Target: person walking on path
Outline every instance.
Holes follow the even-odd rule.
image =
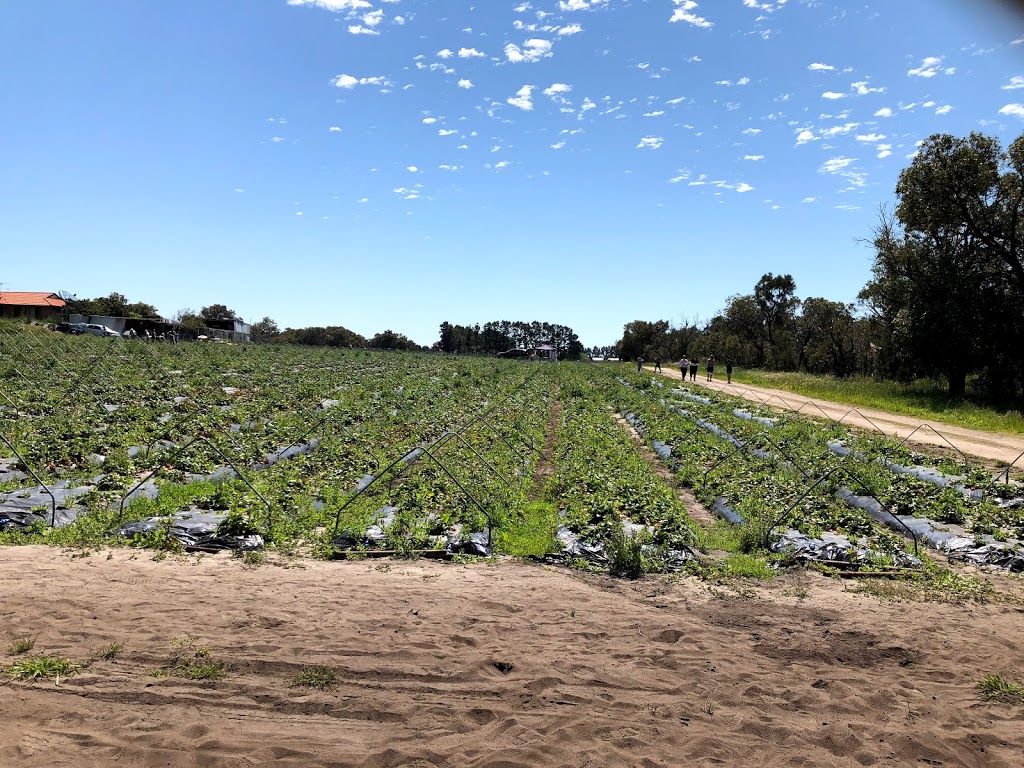
[[[695,381],[699,366],[699,358],[694,358],[689,361],[689,366],[690,380]]]
[[[654,363],[654,368],[655,372],[662,373],[661,364],[661,360],[660,356],[655,358]]]
[[[727,383],[731,384],[731,378],[733,370],[733,360],[730,358],[726,358],[726,365]]]
[[[681,374],[681,378],[684,382],[686,380],[688,373],[689,365],[689,361],[685,355],[679,360],[679,366]]]
[[[637,356],[637,368],[638,372],[642,372],[643,361],[642,357]]]
[[[706,365],[707,377],[707,381],[710,382],[713,380],[713,374],[714,370],[715,362],[714,356],[712,354],[707,360]]]

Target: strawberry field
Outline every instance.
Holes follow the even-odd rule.
[[[935,554],[1013,571],[1024,569],[1024,493],[1010,473],[999,479],[952,450],[948,456],[919,454],[895,440],[776,411],[616,365],[549,363],[275,345],[164,344],[27,331],[15,326],[0,328],[0,542],[48,542],[67,545],[114,543],[164,550],[269,549],[331,557],[386,554],[448,557],[501,553],[626,574],[703,568],[709,552],[723,549],[779,565],[803,560],[879,569],[926,569]]]

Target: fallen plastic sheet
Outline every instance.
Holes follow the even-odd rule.
[[[931,519],[904,515],[897,516],[883,508],[878,501],[870,497],[858,496],[847,487],[840,487],[835,494],[847,503],[866,512],[874,519],[901,533],[905,532],[904,526],[913,530],[917,537],[931,547],[946,554],[951,558],[967,560],[979,565],[993,565],[1010,569],[1024,565],[1024,550],[1021,542],[1015,539],[1000,542],[989,535],[974,534],[957,525],[940,523]]]
[[[71,487],[70,481],[64,480],[48,486],[53,498],[41,486],[19,489],[5,493],[0,493],[0,530],[10,529],[24,530],[39,522],[49,525],[51,521],[51,511],[55,503],[57,508],[54,522],[57,528],[67,525],[76,519],[81,510],[68,506],[69,500],[93,490],[96,485],[88,485]],[[93,482],[98,482],[98,478],[94,478]]]
[[[187,510],[175,514],[168,530],[168,535],[178,540],[187,548],[196,548],[216,550],[226,549],[247,551],[261,549],[265,543],[263,537],[258,534],[239,535],[218,533],[220,525],[228,516],[227,512],[217,511]],[[114,534],[126,537],[132,537],[159,530],[167,526],[167,518],[156,517],[125,524],[115,530]]]
[[[728,505],[725,497],[717,497],[712,507],[712,512],[716,514],[731,523],[737,525],[744,525],[746,521],[738,512]]]
[[[805,562],[818,562],[823,561],[857,563],[871,562],[876,563],[888,561],[887,564],[898,567],[920,567],[921,561],[917,558],[902,552],[881,554],[865,546],[851,542],[847,537],[831,533],[824,533],[819,537],[811,537],[792,529],[787,529],[771,542],[770,548],[773,552],[787,554]]]
[[[17,464],[17,459],[10,458],[8,459],[0,459],[0,483],[10,482],[27,479],[29,475],[15,468]]]

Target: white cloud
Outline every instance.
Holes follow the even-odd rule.
[[[454,52],[449,49],[445,48],[437,52],[436,56],[442,59],[446,59],[450,58],[455,55]]]
[[[511,97],[507,99],[507,103],[520,109],[528,111],[533,109],[532,96],[532,92],[536,87],[532,85],[525,85],[517,92],[515,97]]]
[[[407,171],[414,173],[418,172],[418,167],[414,165],[411,165],[407,167]]]
[[[851,87],[856,90],[858,95],[867,95],[871,93],[884,93],[886,89],[883,87],[879,87],[875,88],[869,87],[867,81],[860,81],[851,84]]]
[[[934,111],[938,115],[944,115],[949,113],[954,108],[950,105],[944,105],[939,107]]]
[[[921,66],[908,70],[908,75],[914,77],[930,78],[942,73],[948,75],[956,74],[956,67],[942,68],[942,57],[927,57],[922,60]]]
[[[1004,106],[999,110],[999,114],[1012,115],[1017,117],[1024,118],[1024,105],[1014,103],[1012,104],[1008,104]]]
[[[338,12],[345,10],[357,10],[371,7],[371,4],[365,0],[288,0],[288,5],[297,6],[309,5],[331,11]]]
[[[810,129],[802,129],[797,136],[797,144],[800,145],[815,141],[819,139]]]
[[[750,161],[759,161],[764,159],[765,155],[745,155],[743,159]]]
[[[582,32],[583,30],[580,24],[570,24],[572,25],[567,25],[558,29],[557,34],[560,36],[571,36]]]
[[[513,63],[528,62],[535,62],[543,58],[552,56],[552,45],[550,41],[542,39],[531,39],[526,40],[522,48],[512,43],[507,44],[504,50],[507,60]]]
[[[350,34],[357,35],[363,34],[364,35],[379,36],[380,32],[372,28],[359,25],[351,25],[347,27]]]
[[[384,11],[380,9],[372,11],[365,14],[361,17],[364,24],[369,27],[374,27],[380,24],[383,18]]]
[[[474,87],[473,83],[468,79],[460,79],[457,84],[459,88],[470,89]]]
[[[566,142],[564,140],[550,145],[551,150],[552,149],[558,150],[563,148],[566,146]]]
[[[1001,87],[1002,90],[1012,90],[1024,88],[1024,77],[1020,76],[1012,76],[1009,82]]]
[[[485,57],[485,54],[474,48],[460,48],[457,55],[461,58]]]
[[[280,143],[285,141],[284,137],[274,136],[269,140],[273,143]]]
[[[828,128],[820,130],[821,136],[827,138],[835,137],[837,135],[847,134],[859,126],[859,123],[853,122],[847,122],[849,123],[835,125]]]
[[[454,165],[443,164],[438,166],[439,169],[454,172],[462,169],[462,166]]]
[[[736,84],[739,86],[743,86],[749,84],[750,80],[750,78],[745,76],[739,79]]]
[[[877,148],[878,150],[877,157],[881,159],[890,156],[892,153],[892,145],[888,144],[879,144]]]
[[[329,132],[333,133],[342,131],[342,128],[337,126],[332,126],[329,128]]]
[[[686,97],[677,97],[666,101],[666,104],[671,105],[675,105],[680,103],[684,101]]]
[[[820,167],[818,172],[821,173],[836,174],[845,169],[856,160],[844,157],[829,159]]]
[[[886,107],[884,107],[875,112],[873,116],[880,117],[891,117],[893,114],[893,109]]]
[[[332,80],[332,84],[339,88],[352,89],[358,85],[376,85],[387,86],[391,84],[387,79],[381,76],[357,78],[346,74],[343,74],[336,77]]]
[[[661,110],[657,110],[647,113],[642,114],[645,117],[657,117],[662,116],[666,113]]]
[[[822,93],[821,97],[825,99],[832,100],[836,100],[840,99],[845,98],[845,94],[831,91],[827,91]]]
[[[657,149],[661,147],[664,141],[662,137],[649,136],[641,138],[640,143],[635,147],[638,149],[646,148],[651,149]]]
[[[439,129],[438,134],[440,136],[449,136],[458,133],[458,131],[454,129]]]
[[[743,193],[748,192],[754,190],[754,187],[744,182],[740,182],[739,184],[735,186],[735,190],[739,193]]]
[[[559,5],[559,9],[564,12],[567,11],[582,11],[591,10],[607,2],[607,0],[560,0]]]
[[[757,135],[761,133],[763,129],[755,128],[748,128],[741,131],[745,135]]]
[[[713,23],[702,17],[691,12],[698,7],[698,3],[693,0],[673,0],[674,4],[678,7],[674,10],[670,19],[671,23],[679,22],[681,21],[700,28],[709,28],[713,26]]]
[[[813,63],[808,65],[807,69],[811,71],[831,71],[835,69],[834,66],[829,65],[821,63]]]
[[[887,138],[884,134],[871,133],[873,134],[857,135],[856,140],[860,142],[871,143],[878,142],[886,138]]]
[[[815,202],[817,199],[817,197],[809,196],[811,197],[806,197],[800,202],[806,204]]]
[[[555,83],[543,90],[543,94],[550,97],[568,93],[572,91],[572,86],[564,83]]]
[[[437,122],[437,118],[431,117],[427,117],[422,120],[422,123],[425,124],[429,125],[434,124]]]

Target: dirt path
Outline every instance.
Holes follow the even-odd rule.
[[[1024,453],[1024,437],[1009,434],[981,431],[929,421],[926,427],[919,429],[923,423],[920,417],[898,415],[873,409],[840,404],[816,398],[811,398],[781,390],[744,384],[728,384],[723,380],[706,381],[704,374],[698,374],[697,381],[688,383],[763,404],[780,410],[797,411],[811,418],[828,419],[870,431],[880,431],[887,435],[904,439],[913,433],[912,441],[944,449],[951,455],[956,455],[950,444],[967,454],[989,460],[1011,463]],[[679,381],[681,374],[666,366],[662,375]],[[1016,466],[1024,467],[1024,458]]]
[[[21,636],[35,639],[33,653],[80,660],[115,641],[125,643],[122,653],[60,681],[0,685],[0,765],[24,768],[192,767],[369,768],[513,768],[724,765],[769,768],[945,765],[1009,768],[1024,761],[1022,706],[981,702],[975,684],[997,671],[1014,680],[1024,679],[1019,643],[1024,621],[1019,604],[947,605],[887,603],[851,591],[855,586],[803,572],[737,591],[676,577],[624,581],[508,562],[468,567],[427,562],[301,562],[250,569],[228,556],[152,559],[150,552],[115,550],[78,558],[47,547],[7,547],[0,558],[4,598],[0,606],[0,666],[14,663],[7,644]],[[191,638],[229,668],[221,680],[191,680],[158,671],[170,661],[172,638]],[[295,687],[293,677],[310,664],[328,667],[336,677],[332,689],[319,691]]]
[[[665,466],[639,433],[621,414],[615,412],[614,417],[616,421],[631,437],[652,469],[673,491],[684,504],[690,517],[702,527],[708,527],[714,523],[716,519],[698,499],[690,489],[681,486],[678,482],[675,474]]]

